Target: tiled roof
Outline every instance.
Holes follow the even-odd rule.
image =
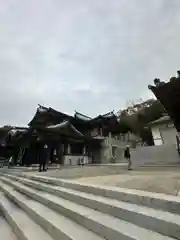
[[[46,130],[59,133],[62,134],[68,135],[69,133],[78,135],[79,136],[83,136],[83,134],[79,131],[68,121],[65,121],[61,123],[56,125],[51,125],[47,127],[46,126]]]
[[[149,123],[149,125],[151,125],[163,123],[167,122],[172,121],[170,117],[167,115],[168,116],[164,116],[154,121]]]

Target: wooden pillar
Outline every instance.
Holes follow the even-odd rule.
[[[58,160],[57,160],[59,164],[63,164],[63,160],[64,150],[64,145],[62,143],[58,143],[56,150],[57,152],[57,156]]]
[[[102,138],[103,134],[102,127],[100,127],[100,135]]]
[[[84,146],[83,149],[83,155],[86,155],[86,146]]]
[[[71,155],[71,144],[68,143],[67,148],[67,155]],[[68,160],[70,165],[72,164],[72,161],[71,156],[68,156]]]
[[[67,155],[71,154],[71,146],[72,145],[68,144],[67,154],[69,154]]]
[[[63,156],[64,154],[65,148],[64,144],[61,144],[61,149]]]

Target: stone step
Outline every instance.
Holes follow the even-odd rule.
[[[51,209],[36,201],[16,191],[15,189],[8,185],[4,184],[0,181],[0,187],[7,197],[8,197],[9,201],[13,202],[19,207],[25,211],[34,221],[48,232],[52,237],[51,239],[60,240],[58,239],[67,240],[83,240],[85,235],[87,240],[100,240],[104,239],[69,219],[57,213]],[[34,231],[37,235],[36,231],[36,227],[31,226],[31,231]],[[42,239],[38,237],[39,238],[32,238],[32,240],[35,239]],[[45,240],[48,238],[44,238]]]
[[[16,181],[19,181],[24,184],[31,187],[46,191],[55,195],[83,205],[97,209],[104,212],[104,211],[108,211],[109,214],[109,208],[114,207],[115,212],[116,215],[117,213],[118,209],[115,208],[120,204],[124,206],[130,206],[132,205],[118,200],[100,196],[85,192],[83,192],[75,190],[53,185],[40,182],[33,180],[32,180],[25,178],[15,176],[7,175],[7,177],[12,179]],[[178,213],[180,209],[180,198],[178,197],[172,197],[170,202],[170,199],[167,200],[167,204],[163,207],[166,211]],[[160,198],[159,200],[159,204],[160,206],[162,200],[162,204],[164,203],[164,199]],[[148,204],[152,207],[153,207],[153,204]],[[175,199],[176,200],[175,202],[171,201]],[[133,200],[128,202],[133,202],[134,204]],[[139,205],[142,202],[138,202]],[[156,209],[158,209],[158,206],[156,206]],[[168,196],[164,195],[166,196],[164,197],[170,197]],[[160,207],[160,209],[162,209],[161,205]],[[158,200],[157,197],[156,200]],[[154,200],[153,198],[152,201]]]
[[[18,240],[18,238],[17,238],[12,230],[12,229],[3,216],[0,216],[0,235],[2,240]]]
[[[9,170],[23,172],[29,172],[38,171],[39,167],[38,163],[36,166],[36,164],[29,167],[28,167],[18,166],[20,167],[16,166],[10,167]],[[49,170],[55,170],[59,168],[60,167],[56,164],[54,165],[49,165],[47,166]]]
[[[52,240],[54,239],[38,225],[21,209],[16,205],[13,203],[6,197],[4,195],[1,191],[0,193],[0,207],[8,223],[11,227],[15,233],[19,240],[41,240],[39,239],[48,240]],[[1,239],[5,240],[5,239],[4,237],[3,239],[1,234]],[[13,240],[17,238],[12,238]],[[6,239],[10,240],[10,238]]]
[[[117,217],[124,215],[129,213],[129,211],[132,211],[141,213],[142,212],[144,212],[145,208],[141,206],[128,203],[116,200],[87,193],[74,190],[48,184],[40,183],[36,181],[22,178],[15,176],[6,176],[8,177],[13,179],[13,180],[21,182],[21,183],[30,187],[51,193],[56,196],[58,196],[73,202],[86,206],[104,213],[106,213],[112,216]],[[146,209],[147,212],[148,210],[156,216],[157,215],[157,211],[153,209]],[[127,217],[129,216],[124,216],[123,220],[127,220],[130,221],[132,220]]]
[[[180,240],[180,217],[173,214],[162,212],[157,212],[155,216],[152,216],[151,213],[144,209],[144,212],[138,213],[135,212],[135,205],[133,211],[130,208],[129,211],[122,210],[122,214],[118,217],[122,219],[119,219],[111,216],[78,204],[72,202],[53,195],[45,192],[36,190],[26,186],[19,182],[15,182],[4,177],[1,177],[0,179],[4,182],[14,187],[15,189],[31,198],[36,199],[36,200],[69,218],[107,239],[148,239],[173,239],[169,237],[174,237]],[[4,186],[1,182],[0,186],[5,192],[8,185]],[[129,222],[123,220],[128,217]],[[142,225],[141,227],[136,225],[135,224]],[[129,223],[134,221],[134,224]],[[149,211],[154,209],[147,209]],[[152,229],[150,230],[144,228],[146,228]],[[162,234],[155,233],[157,232]]]
[[[92,185],[79,183],[74,181],[70,181],[54,178],[39,176],[32,176],[22,175],[21,177],[43,183],[50,184],[63,187],[66,188],[75,190],[80,191],[91,194],[118,200],[131,203],[134,204],[141,205],[157,209],[159,209],[173,213],[178,214],[180,214],[180,200],[179,196],[175,196],[163,194],[144,191],[131,189],[121,188],[116,187]],[[12,175],[9,177],[13,177]]]

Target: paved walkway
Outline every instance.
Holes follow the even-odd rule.
[[[100,176],[88,178],[81,178],[77,180],[82,183],[87,183],[91,184],[116,186],[124,188],[126,188],[142,190],[153,192],[169,194],[174,195],[180,195],[180,171],[176,171],[174,168],[174,171],[160,171],[153,172],[155,171],[143,173],[145,172],[128,172],[125,174],[109,176]]]
[[[135,169],[132,171],[127,171],[127,166],[121,165],[122,166],[112,165],[94,166],[72,167],[64,168],[56,170],[48,170],[50,171],[40,173],[36,172],[29,172],[25,174],[33,174],[41,175],[58,178],[62,178],[75,179],[80,182],[85,183],[101,185],[119,186],[120,187],[134,189],[144,190],[152,192],[156,192],[175,195],[178,195],[178,192],[180,192],[180,166],[168,166],[164,167],[160,166],[148,167],[143,167]]]

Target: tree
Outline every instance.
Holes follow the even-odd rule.
[[[120,121],[119,120],[120,125],[120,129],[122,129],[123,133],[130,131],[138,135],[146,142],[150,145],[153,143],[152,139],[152,135],[150,130],[147,124],[161,117],[166,112],[164,108],[158,100],[152,99],[136,103],[119,112],[120,113],[119,117]]]
[[[127,119],[122,119],[124,118],[120,119],[119,124],[119,131],[122,133],[126,133],[130,131],[131,133],[132,131],[130,124],[129,125],[128,121],[125,120]]]

